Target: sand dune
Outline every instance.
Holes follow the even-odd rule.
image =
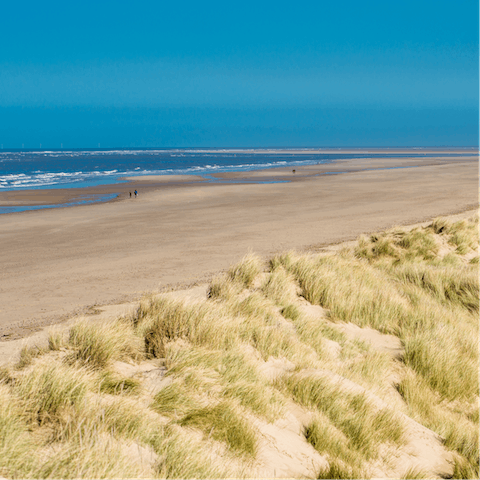
[[[478,356],[473,335],[478,329],[478,221],[466,212],[438,222],[409,226],[323,249],[320,254],[284,254],[265,262],[251,255],[212,282],[161,294],[136,302],[98,306],[88,315],[73,317],[69,321],[20,340],[0,342],[0,392],[10,404],[15,397],[8,392],[30,388],[26,382],[49,376],[53,365],[66,375],[77,375],[90,391],[84,402],[57,411],[40,396],[54,394],[41,389],[32,393],[33,401],[43,401],[40,408],[52,410],[46,419],[58,430],[57,449],[76,448],[76,439],[68,434],[86,423],[79,445],[91,459],[104,448],[102,441],[114,446],[125,471],[96,459],[89,464],[93,472],[106,471],[106,478],[125,475],[149,478],[174,471],[181,477],[242,476],[249,478],[344,478],[450,478],[463,470],[464,479],[479,469],[475,462],[477,419],[472,411],[478,405],[477,376],[457,374],[459,367],[474,373]],[[39,456],[76,477],[78,461],[56,460],[57,450],[37,450],[31,444],[20,444],[34,459]],[[214,429],[229,429],[220,417],[211,416],[219,408],[235,425],[228,435]],[[101,386],[103,381],[121,382],[121,391],[103,391]],[[238,429],[252,435],[252,445],[239,440],[234,433]],[[42,427],[35,423],[36,438],[51,442]],[[132,425],[128,431],[118,419],[117,409]],[[8,450],[7,473],[15,463],[15,454]],[[23,472],[42,468],[17,461]],[[440,364],[442,370],[430,371],[430,357]],[[70,408],[83,418],[78,426],[76,416],[64,414]],[[423,397],[411,395],[412,381]],[[81,447],[87,438],[96,439],[92,445]],[[418,285],[415,280],[417,270],[424,276]],[[22,436],[21,428],[8,434]],[[188,455],[187,465],[178,455]],[[127,383],[136,390],[122,390]],[[177,450],[168,450],[171,441]],[[476,288],[476,298],[469,296]]]

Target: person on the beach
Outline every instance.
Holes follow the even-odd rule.
[[[131,198],[132,197],[132,193],[130,192],[129,191],[130,197]]]
[[[134,191],[135,199],[137,196],[137,192],[138,194],[137,190]]]

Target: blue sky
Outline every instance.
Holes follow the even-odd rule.
[[[6,148],[57,148],[108,147],[233,146],[349,146],[478,145],[478,2],[473,0],[443,1],[289,1],[120,1],[44,2],[19,0],[3,6],[0,34],[0,143]]]

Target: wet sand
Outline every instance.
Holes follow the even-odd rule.
[[[114,201],[129,199],[136,188],[143,194],[159,188],[166,189],[185,187],[201,182],[211,182],[213,177],[219,183],[283,182],[285,181],[294,182],[313,176],[365,171],[373,169],[406,168],[422,166],[443,165],[478,161],[478,155],[467,155],[463,152],[463,156],[452,156],[391,158],[378,156],[374,158],[339,160],[330,163],[295,167],[295,175],[292,168],[274,168],[245,172],[235,172],[211,174],[208,179],[198,175],[152,175],[120,178],[120,183],[82,188],[64,188],[0,191],[0,207],[53,206],[75,203],[79,204],[102,200],[103,197],[115,195]],[[399,150],[390,153],[399,153],[403,154],[407,152]],[[444,151],[450,155],[460,152]],[[306,152],[301,150],[294,153],[298,154]],[[357,154],[363,151],[353,151]]]
[[[0,338],[9,339],[27,334],[42,325],[54,323],[94,305],[135,299],[146,291],[156,292],[178,283],[186,284],[207,278],[238,260],[251,249],[263,256],[293,248],[302,249],[353,239],[360,234],[384,229],[394,225],[415,223],[435,217],[478,208],[478,156],[468,158],[384,159],[341,161],[331,164],[296,168],[294,175],[291,168],[217,175],[218,182],[211,183],[198,179],[136,178],[134,182],[79,190],[26,191],[12,199],[3,193],[0,202],[33,201],[61,203],[73,195],[101,195],[114,192],[120,194],[116,202],[0,215]],[[288,183],[241,183],[247,181],[289,180]],[[140,193],[139,197],[130,199],[128,193],[136,188]]]
[[[68,188],[25,190],[12,190],[4,192],[0,192],[0,207],[20,206],[59,205],[67,203],[84,202],[100,199],[105,196],[115,194],[116,198],[112,201],[117,201],[130,198],[130,193],[133,193],[135,189],[140,190],[144,193],[157,188],[161,185],[170,187],[187,186],[193,183],[203,182],[207,180],[199,176],[189,175],[171,175],[169,176],[153,176],[131,177],[132,182],[127,178],[122,179],[121,183],[83,188]]]

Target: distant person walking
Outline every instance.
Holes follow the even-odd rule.
[[[134,192],[135,198],[136,198],[138,193],[136,189]]]
[[[129,192],[130,196],[131,199],[132,196],[132,192]]]

